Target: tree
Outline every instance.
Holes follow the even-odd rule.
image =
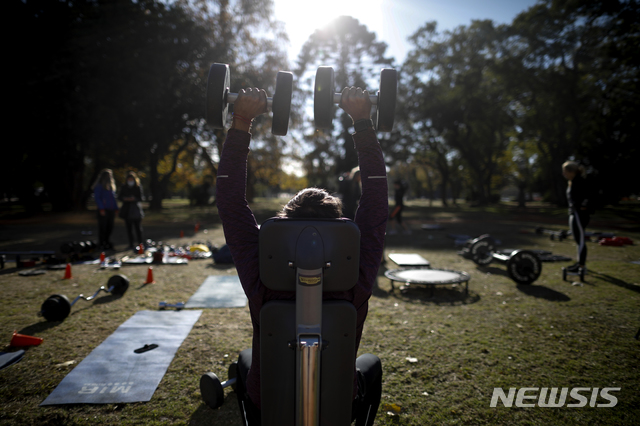
[[[72,2],[31,0],[13,2],[16,20],[25,31],[13,46],[16,66],[11,69],[20,92],[14,94],[16,116],[12,118],[13,128],[22,130],[13,138],[29,142],[14,144],[2,164],[4,180],[2,192],[18,194],[21,199],[28,200],[36,185],[43,185],[57,211],[83,207],[90,194],[90,186],[102,167],[118,168],[125,164],[147,172],[152,209],[159,209],[175,170],[172,166],[161,173],[158,166],[170,154],[172,164],[187,149],[199,149],[205,158],[214,152],[202,142],[210,139],[202,121],[208,67],[213,62],[231,63],[233,88],[248,84],[270,88],[275,80],[275,72],[287,65],[281,45],[284,35],[272,17],[272,0],[247,2],[240,0],[197,1],[123,0],[80,0]],[[224,138],[224,131],[211,132],[214,143],[220,147]],[[257,126],[253,136],[260,137],[261,127]]]
[[[513,127],[513,121],[509,112],[509,99],[498,71],[501,58],[500,45],[504,29],[494,27],[491,21],[473,21],[469,27],[462,26],[441,35],[436,30],[436,22],[427,23],[412,36],[411,40],[415,47],[409,54],[403,66],[404,84],[412,90],[402,102],[406,107],[406,129],[416,143],[424,145],[432,154],[435,161],[434,166],[439,170],[444,186],[449,180],[452,156],[459,155],[472,175],[474,185],[470,189],[472,198],[484,205],[491,201],[494,184],[493,177],[502,173],[500,165],[509,141],[507,134]]]
[[[302,95],[307,97],[313,94],[313,80],[318,66],[333,66],[335,73],[336,91],[345,87],[356,86],[367,88],[372,91],[377,89],[380,68],[388,66],[394,61],[385,56],[387,45],[383,42],[377,41],[375,33],[370,32],[357,19],[347,16],[341,16],[324,28],[315,31],[304,45],[299,55],[295,72],[300,85],[308,87]],[[319,132],[307,129],[307,139],[313,147],[305,159],[310,184],[327,186],[327,175],[336,176],[357,166],[357,158],[349,128],[352,124],[350,117],[342,111],[338,119],[339,125],[335,131]]]
[[[640,101],[637,95],[640,65],[636,52],[640,36],[640,10],[636,1],[569,1],[547,0],[537,4],[517,17],[512,24],[509,54],[512,58],[511,74],[517,85],[519,108],[522,112],[517,122],[523,130],[521,137],[535,142],[538,146],[542,186],[553,190],[547,195],[552,201],[565,204],[564,190],[566,185],[560,173],[560,165],[570,157],[585,163],[600,180],[600,185],[607,188],[608,201],[616,201],[622,196],[640,190],[633,170],[638,157],[638,134],[637,117],[639,113]]]

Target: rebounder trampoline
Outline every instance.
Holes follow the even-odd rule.
[[[401,282],[408,285],[415,284],[433,286],[438,285],[457,284],[465,284],[464,294],[468,296],[468,283],[470,276],[465,272],[456,271],[444,269],[416,268],[400,268],[386,271],[385,275],[391,282],[392,291],[394,288],[394,282]],[[431,287],[432,292],[434,287]]]

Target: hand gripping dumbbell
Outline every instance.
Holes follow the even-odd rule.
[[[200,383],[200,389],[203,401],[208,406],[213,409],[216,409],[223,405],[224,401],[224,393],[223,389],[230,385],[235,392],[237,377],[237,362],[233,362],[229,367],[228,374],[228,380],[221,383],[218,377],[213,372],[206,373],[201,376]]]
[[[508,276],[514,281],[519,284],[531,284],[539,278],[542,268],[542,263],[539,258],[534,252],[526,250],[514,250],[508,255],[503,254],[496,252],[494,240],[488,235],[484,235],[471,241],[468,247],[468,255],[478,266],[485,266],[494,261],[506,264]]]
[[[43,317],[48,321],[62,321],[69,315],[71,308],[79,299],[83,299],[87,301],[91,301],[102,291],[119,296],[123,295],[127,290],[129,286],[129,281],[127,277],[123,275],[113,275],[108,281],[107,286],[101,286],[92,296],[86,297],[82,294],[78,295],[71,303],[65,295],[59,294],[55,294],[48,297],[42,305],[38,315]]]
[[[316,74],[314,93],[314,117],[315,127],[319,129],[331,129],[334,116],[334,105],[340,103],[342,93],[335,93],[335,82],[334,71],[332,67],[319,67]],[[382,69],[380,76],[380,88],[376,95],[370,95],[371,103],[376,106],[376,130],[384,132],[389,132],[393,129],[397,92],[397,73],[395,69]]]
[[[221,129],[225,126],[228,109],[229,104],[234,104],[239,94],[229,92],[230,80],[230,75],[229,66],[226,64],[215,63],[211,65],[208,77],[206,107],[206,118],[208,125],[214,128]],[[275,92],[273,98],[267,96],[267,106],[273,111],[272,126],[272,133],[276,135],[285,136],[288,131],[293,86],[293,74],[290,72],[281,72],[277,73]]]

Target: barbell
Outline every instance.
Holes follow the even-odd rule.
[[[43,317],[48,321],[62,321],[69,315],[71,308],[78,300],[83,299],[87,301],[91,301],[102,291],[119,296],[123,295],[127,290],[129,286],[129,281],[127,277],[123,275],[113,275],[108,281],[107,286],[101,286],[92,296],[86,297],[82,294],[76,297],[71,303],[64,294],[55,294],[48,297],[44,302],[38,315]]]
[[[203,401],[208,406],[213,409],[216,409],[223,405],[224,401],[224,388],[231,386],[234,391],[236,389],[237,375],[237,362],[233,362],[229,367],[228,374],[228,380],[224,382],[221,382],[217,375],[211,372],[203,374],[200,380],[200,389]]]
[[[228,64],[215,63],[211,65],[208,76],[206,102],[206,119],[209,126],[217,129],[221,129],[225,127],[229,104],[234,104],[239,94],[229,92],[230,80],[230,73]],[[288,131],[289,120],[293,87],[293,73],[281,71],[277,73],[275,92],[273,98],[267,96],[267,105],[271,110],[273,114],[272,123],[272,133],[276,135],[285,136]]]
[[[342,93],[335,93],[335,79],[333,67],[322,66],[317,69],[314,90],[314,117],[315,127],[319,129],[331,129],[334,116],[334,110],[335,104],[340,104]],[[370,95],[371,103],[376,106],[376,130],[384,132],[389,132],[393,129],[397,92],[397,73],[395,69],[386,68],[381,70],[380,79],[380,88],[376,95]]]
[[[539,258],[534,252],[527,250],[514,250],[508,255],[497,252],[495,248],[495,243],[492,237],[488,235],[483,235],[470,241],[463,251],[463,256],[470,258],[475,263],[480,266],[485,266],[494,261],[501,263],[506,264],[508,276],[517,283],[526,285],[531,284],[539,278],[542,268],[542,263]]]

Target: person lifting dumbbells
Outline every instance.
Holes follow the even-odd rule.
[[[240,91],[234,102],[233,120],[222,151],[217,180],[218,209],[227,243],[233,256],[241,283],[248,299],[253,329],[253,349],[241,352],[238,362],[238,376],[236,391],[244,424],[259,424],[261,408],[260,385],[260,309],[267,301],[277,299],[295,300],[295,293],[274,291],[266,288],[259,276],[258,235],[259,227],[246,200],[247,157],[251,138],[250,131],[254,118],[267,111],[266,94],[264,90],[253,88]],[[356,87],[343,89],[340,105],[359,126],[353,136],[358,155],[362,181],[362,196],[354,221],[359,227],[361,235],[360,271],[356,286],[350,291],[334,295],[335,298],[349,301],[355,306],[357,313],[357,329],[356,344],[359,345],[368,308],[368,300],[371,296],[383,250],[388,208],[386,171],[381,149],[370,118],[372,104],[368,92]],[[380,402],[382,385],[382,367],[378,356],[366,354],[355,359],[356,370],[352,414],[357,426],[372,425]],[[306,188],[297,193],[283,208],[278,216],[290,218],[340,218],[343,212],[340,199],[319,188]]]

